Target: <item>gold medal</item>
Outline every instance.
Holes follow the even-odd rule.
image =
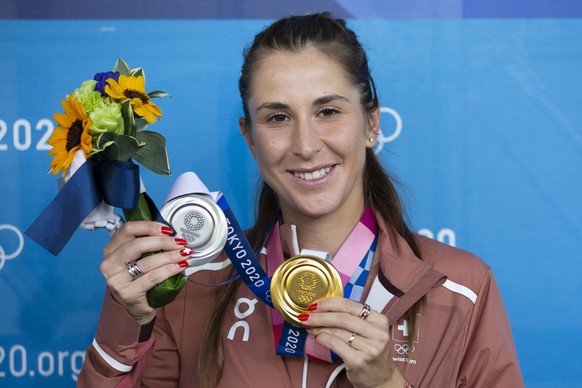
[[[274,307],[286,321],[296,326],[303,326],[296,316],[307,311],[307,307],[321,298],[332,297],[343,297],[343,287],[341,278],[338,272],[332,264],[325,260],[315,256],[299,255],[289,259],[279,266],[272,277],[271,286],[271,296]]]

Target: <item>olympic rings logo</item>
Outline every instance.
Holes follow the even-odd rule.
[[[377,154],[382,150],[385,143],[391,142],[398,138],[402,131],[402,119],[398,112],[392,108],[388,107],[381,107],[380,110],[381,114],[384,113],[391,115],[395,122],[395,127],[393,131],[390,135],[386,136],[384,134],[384,130],[380,129],[377,137],[377,141],[374,147],[375,154]]]
[[[394,346],[394,350],[400,355],[408,354],[414,352],[415,348],[413,344],[410,348],[408,344],[395,344]]]
[[[201,230],[205,223],[204,217],[201,213],[197,211],[192,211],[194,212],[189,212],[185,217],[185,222],[184,220],[185,225],[188,229],[192,231],[196,231]]]
[[[14,252],[7,254],[1,244],[0,247],[0,271],[4,266],[6,261],[13,259],[18,256],[19,256],[23,249],[24,245],[24,238],[22,234],[19,229],[12,225],[6,224],[2,224],[4,225],[0,225],[0,231],[5,230],[9,230],[15,233],[18,239],[18,246]]]

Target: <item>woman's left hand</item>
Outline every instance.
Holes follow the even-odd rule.
[[[375,311],[370,310],[367,316],[363,304],[344,298],[330,298],[319,301],[310,313],[300,318],[309,318],[302,322],[310,334],[316,336],[315,341],[331,350],[343,360],[349,381],[356,387],[404,387],[405,381],[395,366],[390,356],[390,344],[389,323],[387,317]]]

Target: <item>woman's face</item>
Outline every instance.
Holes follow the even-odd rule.
[[[246,123],[241,119],[241,130],[257,163],[263,178],[278,195],[285,222],[292,222],[306,216],[314,218],[326,215],[346,216],[363,210],[363,172],[366,147],[371,147],[370,137],[377,133],[379,117],[378,110],[368,116],[361,105],[359,91],[346,77],[342,68],[332,59],[314,48],[308,48],[295,53],[275,51],[264,58],[253,75],[250,97],[247,102],[251,123]]]

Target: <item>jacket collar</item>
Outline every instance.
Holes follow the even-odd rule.
[[[387,225],[384,220],[379,214],[375,213],[380,235],[376,254],[380,255],[379,265],[375,265],[371,270],[368,282],[368,294],[363,296],[374,303],[373,308],[386,314],[390,322],[396,322],[408,309],[429,292],[431,288],[439,286],[446,280],[446,276],[433,268],[433,267],[416,256],[404,238],[397,233],[392,226]]]

